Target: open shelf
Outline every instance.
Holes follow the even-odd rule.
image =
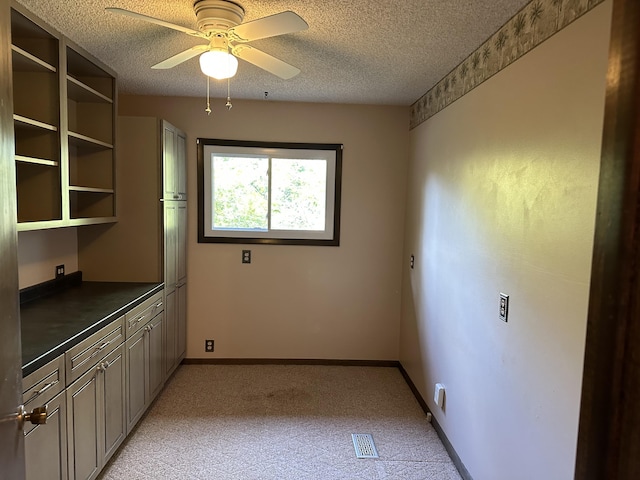
[[[113,145],[109,143],[75,132],[69,131],[68,133],[70,145],[82,148],[95,149],[113,149]]]
[[[70,191],[81,192],[92,193],[96,193],[113,194],[115,190],[111,189],[91,187],[79,186],[70,185],[69,188]]]
[[[57,73],[57,68],[15,45],[11,45],[13,67],[14,71],[25,72]]]
[[[21,5],[14,3],[11,9],[11,43],[14,109],[15,155],[18,209],[18,230],[30,230],[115,221],[114,148],[116,78],[114,72],[33,15]]]
[[[17,189],[18,193],[17,200],[17,214],[19,222],[62,220],[60,169],[55,166],[44,165],[28,162],[17,162],[16,167]]]
[[[54,132],[59,129],[54,125],[23,116],[22,115],[14,114],[13,116],[14,124],[15,128],[20,129],[26,128],[29,129],[37,129],[53,131]]]
[[[25,163],[34,164],[46,166],[57,167],[59,166],[59,162],[51,160],[44,159],[19,155],[15,155],[15,161]]]
[[[29,18],[12,8],[11,11],[11,41],[12,45],[21,52],[25,52],[30,57],[38,59],[42,64],[51,66],[57,70],[59,63],[59,41],[56,34],[54,34],[52,29],[46,29],[34,18]]]
[[[112,99],[73,77],[67,75],[67,92],[69,98],[78,102],[103,102],[111,104],[114,103]]]
[[[69,193],[70,207],[70,219],[102,218],[115,217],[115,198],[112,191],[101,191],[73,190],[70,189]]]
[[[101,68],[94,62],[70,47],[66,47],[67,63],[67,72],[68,76],[102,95],[107,98],[113,100],[114,94],[115,79],[112,75]]]

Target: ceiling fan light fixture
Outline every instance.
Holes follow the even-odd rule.
[[[206,75],[219,80],[233,77],[236,74],[238,66],[238,61],[236,57],[221,49],[216,49],[205,52],[201,55],[199,59],[202,72]]]

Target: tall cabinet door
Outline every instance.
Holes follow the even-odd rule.
[[[177,279],[179,283],[186,282],[187,233],[187,207],[186,202],[179,202],[176,208],[177,210],[177,228],[176,261]]]
[[[178,220],[178,209],[177,202],[170,202],[165,202],[164,211],[164,275],[165,289],[167,293],[175,289],[178,280],[177,263]]]
[[[175,200],[179,199],[177,186],[178,180],[176,177],[176,156],[177,136],[176,129],[166,121],[162,121],[163,165],[163,180],[164,190],[163,197],[166,199],[171,199]]]
[[[187,170],[186,165],[186,137],[179,130],[176,135],[176,153],[175,151],[176,183],[177,193],[180,200],[187,200],[187,178],[186,174]]]

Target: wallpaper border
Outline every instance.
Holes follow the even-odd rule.
[[[410,107],[410,131],[512,63],[604,1],[605,0],[532,0],[473,52],[429,90]]]

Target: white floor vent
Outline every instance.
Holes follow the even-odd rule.
[[[379,456],[374,443],[373,438],[371,434],[352,434],[352,438],[357,458],[365,459],[370,458],[379,458]]]

